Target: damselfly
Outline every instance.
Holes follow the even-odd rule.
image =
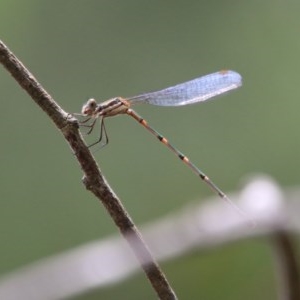
[[[234,71],[224,70],[197,78],[193,80],[170,87],[156,92],[146,93],[136,96],[127,98],[117,97],[98,104],[95,99],[90,99],[82,106],[82,115],[89,117],[80,124],[90,128],[87,134],[91,133],[97,120],[100,119],[100,135],[98,140],[94,143],[90,145],[90,147],[102,142],[102,146],[108,144],[108,138],[104,122],[105,118],[121,114],[126,114],[132,117],[142,125],[161,142],[166,146],[213,190],[217,194],[241,213],[244,214],[208,176],[198,168],[182,153],[178,150],[163,136],[154,129],[148,125],[145,119],[144,119],[133,110],[131,109],[131,105],[139,103],[147,103],[160,106],[181,106],[205,101],[239,87],[243,84],[241,75]],[[91,124],[87,124],[89,120],[92,120]]]

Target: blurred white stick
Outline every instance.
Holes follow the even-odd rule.
[[[269,178],[260,176],[255,178],[244,187],[240,194],[233,194],[229,196],[258,223],[254,229],[249,227],[243,218],[229,207],[224,205],[219,199],[209,199],[204,203],[197,205],[190,205],[177,213],[173,213],[161,219],[144,226],[141,231],[146,241],[157,260],[173,259],[195,249],[213,247],[220,244],[283,230],[300,232],[300,221],[297,214],[300,210],[300,206],[294,195],[300,196],[300,190],[283,194],[277,184]],[[115,283],[124,279],[140,269],[139,265],[128,246],[121,237],[111,237],[101,241],[92,242],[57,255],[41,260],[0,278],[0,299],[11,300],[27,299],[34,300],[46,299],[51,300],[64,299],[97,287]]]

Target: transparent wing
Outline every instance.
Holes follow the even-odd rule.
[[[153,105],[166,106],[180,106],[205,101],[216,96],[237,88],[242,85],[242,79],[241,75],[234,71],[227,70],[214,73],[197,78],[193,80],[170,87],[159,91],[143,94],[126,99],[132,104],[139,103],[148,103]]]

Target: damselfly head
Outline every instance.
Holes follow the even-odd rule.
[[[88,100],[83,106],[81,112],[83,115],[90,116],[94,115],[97,107],[97,103],[95,99],[92,98]]]

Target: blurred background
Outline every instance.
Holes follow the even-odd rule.
[[[243,88],[204,104],[175,108],[142,105],[134,107],[151,125],[166,137],[204,171],[226,192],[237,190],[249,174],[260,172],[270,174],[282,187],[298,185],[300,173],[299,151],[300,143],[298,127],[300,103],[299,79],[300,59],[299,19],[300,2],[295,0],[237,1],[139,1],[135,0],[91,1],[29,1],[2,0],[0,4],[0,37],[29,69],[56,101],[68,112],[80,112],[82,105],[90,96],[102,101],[115,96],[130,96],[163,88],[223,69],[237,70],[243,77]],[[1,115],[0,230],[1,245],[0,266],[1,275],[42,258],[118,232],[101,204],[88,193],[81,182],[82,173],[67,144],[48,118],[16,83],[4,69],[0,68],[1,99],[3,110]],[[106,120],[106,126],[110,140],[109,146],[94,153],[102,171],[137,224],[142,224],[163,216],[190,203],[211,195],[211,191],[187,168],[130,117],[122,116]],[[276,281],[270,248],[266,241],[255,239],[201,253],[197,253],[161,264],[180,299],[242,299],[274,299],[276,295]],[[118,285],[92,291],[75,299],[154,299],[155,295],[143,273],[139,273]]]

